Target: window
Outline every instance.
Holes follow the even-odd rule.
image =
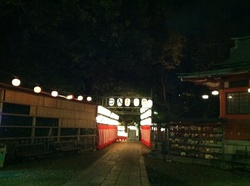
[[[2,112],[5,113],[18,114],[29,115],[30,111],[30,106],[26,105],[22,105],[10,103],[3,103],[3,108]]]
[[[236,92],[234,93],[228,93],[226,94],[227,98],[226,109],[228,114],[250,114],[250,93],[246,92]]]

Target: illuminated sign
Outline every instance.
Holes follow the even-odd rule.
[[[107,106],[114,107],[116,106],[121,107],[140,107],[140,106],[144,107],[148,107],[148,108],[152,107],[152,101],[150,99],[142,98],[138,99],[140,98],[125,98],[119,97],[121,98],[108,98],[107,104],[109,105]]]

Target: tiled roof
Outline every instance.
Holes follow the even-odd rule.
[[[229,58],[226,60],[211,66],[211,70],[206,71],[202,72],[186,73],[179,74],[178,77],[182,79],[198,78],[213,77],[218,77],[231,75],[236,74],[241,74],[250,73],[250,35],[249,37],[235,38],[231,38],[234,42],[234,46],[231,50]]]

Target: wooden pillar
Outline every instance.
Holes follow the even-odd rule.
[[[221,89],[220,92],[220,118],[224,118],[226,115],[226,94],[225,89]]]
[[[60,141],[61,133],[61,119],[60,117],[59,121],[57,135],[57,141],[59,142]]]
[[[32,122],[31,135],[31,144],[33,144],[34,143],[35,135],[36,121],[36,117],[34,117],[32,118]]]
[[[3,106],[4,94],[4,90],[0,90],[0,112],[2,113]],[[1,113],[0,116],[0,124],[1,126],[2,117]]]
[[[80,136],[81,128],[77,128],[77,146],[80,142]]]

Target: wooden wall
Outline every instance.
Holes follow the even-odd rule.
[[[74,101],[70,100],[66,100],[58,98],[48,97],[49,96],[36,95],[23,92],[20,92],[12,90],[5,90],[4,96],[3,98],[4,102],[30,106],[30,116],[38,117],[53,118],[60,118],[60,127],[73,127],[92,128],[96,128],[96,119],[97,105],[88,103]]]

